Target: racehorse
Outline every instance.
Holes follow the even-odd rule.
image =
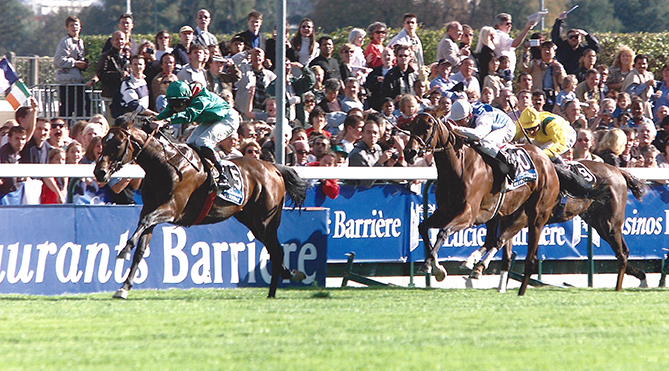
[[[444,279],[446,271],[438,262],[438,250],[449,235],[471,226],[485,223],[487,228],[486,245],[499,248],[525,226],[528,225],[528,253],[525,265],[525,273],[518,295],[524,295],[530,277],[536,269],[538,259],[536,255],[541,229],[549,218],[559,191],[559,183],[557,174],[549,158],[537,147],[530,145],[521,146],[529,155],[536,169],[537,179],[512,190],[504,191],[505,181],[503,176],[495,176],[495,171],[476,150],[453,132],[448,121],[442,122],[429,113],[420,113],[408,127],[411,136],[405,148],[405,158],[411,164],[416,156],[432,150],[438,174],[438,179],[435,193],[436,197],[437,209],[419,225],[419,231],[428,252],[424,263],[418,271],[427,273],[433,270],[438,282]],[[435,245],[431,244],[429,234],[430,228],[440,228]],[[524,214],[526,218],[519,220]]]
[[[126,164],[134,161],[142,167],[146,174],[142,183],[142,198],[143,204],[137,228],[118,255],[117,259],[129,259],[131,250],[137,245],[128,277],[113,297],[125,299],[133,284],[134,277],[156,225],[160,223],[170,223],[181,226],[218,223],[233,216],[248,228],[259,241],[265,245],[270,256],[272,274],[268,297],[274,298],[279,278],[301,281],[305,278],[304,273],[288,270],[283,263],[284,252],[277,236],[286,191],[297,208],[303,205],[309,184],[289,167],[245,157],[230,160],[238,166],[244,186],[243,203],[238,205],[223,200],[210,192],[210,176],[198,154],[187,145],[174,143],[158,130],[148,134],[149,129],[143,130],[134,126],[136,113],[128,113],[117,120],[103,141],[102,153],[96,164],[94,174],[98,181],[107,182],[112,174]],[[208,212],[205,207],[206,203],[211,205]]]
[[[631,190],[635,198],[641,200],[645,190],[645,184],[627,172],[616,167],[603,163],[585,160],[580,162],[586,166],[597,180],[591,190],[583,191],[567,177],[563,177],[558,171],[562,188],[568,191],[565,202],[558,202],[555,207],[549,223],[565,222],[579,215],[610,245],[618,261],[618,274],[616,286],[617,291],[622,289],[623,278],[625,273],[635,276],[641,281],[640,287],[648,287],[645,272],[627,264],[629,250],[622,236],[622,228],[625,217],[625,209],[627,198],[627,188]],[[485,245],[473,253],[462,265],[467,268],[473,268],[470,278],[479,278],[497,252],[495,248]],[[505,246],[502,263],[502,269],[510,265],[509,259],[512,247],[510,240]],[[504,292],[506,288],[507,277],[502,276],[500,280],[499,292]],[[486,258],[473,265],[487,253]]]

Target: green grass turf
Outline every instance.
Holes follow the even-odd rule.
[[[586,289],[529,289],[525,297],[519,298],[514,291],[502,295],[493,290],[390,289],[279,289],[276,300],[265,299],[267,289],[131,291],[127,301],[111,300],[111,293],[53,297],[0,295],[0,370],[396,370],[660,370],[669,367],[669,321],[668,290],[662,289],[613,291]]]

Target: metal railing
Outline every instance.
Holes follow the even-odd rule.
[[[69,122],[71,125],[78,120],[88,120],[95,114],[105,114],[105,106],[100,94],[102,90],[96,90],[83,84],[72,84],[64,86],[53,84],[39,84],[30,88],[30,92],[38,100],[40,115],[44,116],[48,118],[59,117]]]

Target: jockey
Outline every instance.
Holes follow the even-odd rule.
[[[219,174],[217,182],[218,188],[223,191],[231,187],[221,165],[219,157],[215,149],[217,144],[235,132],[239,126],[239,116],[231,113],[232,108],[224,99],[197,84],[190,85],[182,80],[170,83],[166,91],[166,98],[169,105],[155,118],[157,124],[161,125],[166,123],[175,124],[186,124],[197,122],[198,124],[186,141],[187,144],[196,146],[204,157],[212,162]]]
[[[513,121],[504,112],[487,104],[480,103],[476,103],[472,105],[465,99],[459,99],[452,103],[450,115],[447,117],[458,125],[452,128],[456,133],[469,139],[480,141],[478,147],[481,152],[501,162],[501,168],[502,172],[512,178],[515,176],[515,165],[510,161],[506,152],[500,149],[503,145],[510,142],[513,138],[516,130]]]
[[[565,164],[560,155],[573,147],[576,141],[577,134],[568,121],[557,115],[547,112],[538,112],[533,107],[528,107],[522,112],[518,121],[516,124],[517,128],[515,140],[523,139],[526,133],[533,143],[542,149],[554,163]],[[523,134],[523,128],[525,133]]]

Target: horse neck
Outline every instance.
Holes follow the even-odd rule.
[[[165,171],[165,168],[170,168],[167,164],[167,159],[166,155],[167,153],[157,139],[141,130],[136,129],[131,131],[132,138],[140,145],[141,154],[136,158],[136,162],[146,173],[150,173],[158,171]]]
[[[434,157],[435,162],[438,172],[442,173],[455,173],[460,178],[462,179],[464,163],[464,149],[461,142],[454,137],[452,137],[450,132],[445,124],[442,123],[438,125],[437,142],[435,146]]]

